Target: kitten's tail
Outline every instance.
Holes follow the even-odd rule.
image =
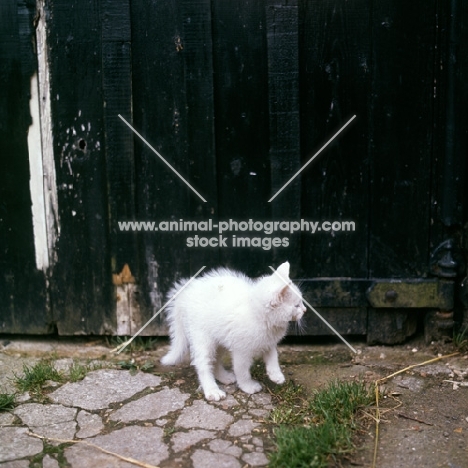
[[[171,346],[169,351],[161,360],[161,364],[166,365],[176,365],[187,360],[189,356],[189,344],[183,324],[182,310],[180,302],[179,303],[180,296],[179,296],[169,303],[166,309],[166,317],[169,327]],[[189,280],[185,279],[177,282],[171,289],[168,294],[169,299],[173,297],[186,283]]]

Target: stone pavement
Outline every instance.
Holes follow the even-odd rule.
[[[82,339],[22,339],[8,338],[0,341],[0,393],[16,391],[10,377],[22,374],[24,363],[31,367],[43,357],[51,359],[55,367],[66,375],[73,364],[99,364],[102,368],[88,372],[82,381],[64,383],[45,382],[42,395],[17,394],[14,410],[0,413],[0,468],[118,467],[205,468],[267,466],[269,452],[274,450],[273,424],[267,419],[275,403],[267,386],[258,394],[248,395],[238,390],[235,385],[224,386],[228,398],[219,402],[206,402],[199,391],[195,372],[191,366],[169,368],[160,366],[159,359],[167,350],[167,341],[158,339],[156,348],[114,356],[102,340]],[[468,465],[468,354],[464,352],[451,358],[421,366],[397,376],[385,384],[388,404],[382,424],[377,463],[378,468],[411,466],[464,468]],[[354,357],[342,344],[280,345],[280,362],[287,378],[311,391],[322,388],[335,379],[373,381],[405,368],[434,358],[440,352],[445,355],[452,351],[437,346],[429,347],[414,343],[391,347],[369,347],[361,343],[354,343],[361,353]],[[371,466],[374,442],[374,427],[370,426],[352,463],[362,466]],[[254,369],[263,385],[268,381],[262,369]],[[150,372],[137,371],[148,364],[154,365]],[[116,455],[134,459],[130,462],[119,459]]]
[[[47,391],[48,402],[37,403],[26,394],[19,397],[20,404],[10,412],[0,413],[0,468],[28,468],[31,460],[42,460],[42,468],[55,468],[66,465],[74,468],[101,467],[132,467],[137,466],[93,447],[97,446],[124,457],[128,457],[151,466],[205,468],[263,466],[267,464],[261,427],[263,419],[272,408],[270,395],[263,393],[247,395],[237,390],[234,385],[223,387],[228,394],[224,401],[207,403],[199,392],[188,393],[178,388],[186,382],[182,379],[174,381],[161,375],[109,368],[89,372],[83,380],[73,383],[67,383]],[[60,454],[43,454],[48,451],[45,444],[61,446]],[[94,444],[93,446],[83,443],[65,444],[64,440],[76,440]],[[32,433],[47,439],[35,438]]]

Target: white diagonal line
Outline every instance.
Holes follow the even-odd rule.
[[[313,307],[304,299],[302,297],[299,293],[292,288],[291,287],[291,291],[295,293],[324,323],[346,344],[353,352],[357,354],[357,350],[346,341],[334,327],[330,324],[318,313],[314,307]],[[272,266],[268,266],[285,284],[289,286],[289,284]]]
[[[294,174],[278,191],[273,197],[268,200],[269,203],[276,198],[299,174],[327,147],[356,117],[355,115],[343,126],[342,126],[340,130],[333,135],[333,137],[328,140],[304,165],[301,169]]]
[[[115,352],[116,350],[118,355],[121,352],[152,322],[171,302],[191,283],[202,271],[207,266],[202,266],[192,278],[188,281],[178,290],[176,294],[170,298],[158,312],[150,319],[133,335],[131,339],[128,340],[124,343],[120,345],[112,351]]]
[[[157,155],[176,175],[196,194],[203,202],[207,202],[193,186],[170,164],[166,161],[162,155],[139,133],[130,123],[125,120],[119,113],[118,116],[137,136]]]

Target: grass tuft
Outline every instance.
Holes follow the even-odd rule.
[[[316,393],[311,403],[311,411],[317,414],[321,421],[325,421],[329,420],[336,424],[353,425],[354,417],[358,409],[367,406],[373,402],[373,394],[362,382],[352,382],[336,381],[329,384],[328,388]]]
[[[289,425],[306,424],[312,421],[312,418],[308,410],[308,400],[304,388],[300,385],[295,384],[289,380],[281,387],[277,386],[276,391],[274,396],[277,403],[275,407],[271,412],[269,416],[270,422],[277,425]]]
[[[465,325],[465,327],[457,333],[454,333],[453,338],[453,343],[456,348],[462,352],[466,350],[468,350],[468,338],[467,334],[468,330],[468,325]]]
[[[270,421],[280,425],[275,431],[277,452],[270,454],[270,467],[308,468],[327,468],[332,460],[336,460],[341,456],[353,452],[355,448],[353,441],[354,433],[358,426],[356,421],[358,410],[374,402],[374,395],[363,383],[355,382],[343,382],[337,381],[329,384],[327,388],[317,392],[309,399],[304,399],[304,392],[302,388],[289,383],[289,388],[285,389],[286,398],[282,399],[270,416]]]
[[[70,382],[76,382],[81,380],[90,372],[95,370],[102,369],[103,365],[100,363],[85,364],[85,365],[75,362],[69,367],[69,378]]]
[[[142,364],[137,363],[134,358],[129,360],[126,360],[120,361],[116,364],[121,368],[127,370],[128,370],[132,373],[137,373],[138,371],[147,372],[154,368],[154,364],[149,361],[146,361]]]
[[[46,381],[51,380],[57,382],[63,382],[63,377],[62,373],[56,370],[50,360],[41,360],[32,367],[25,364],[23,366],[23,376],[14,375],[14,383],[20,392],[24,392],[41,393],[42,387]]]
[[[2,411],[6,411],[11,410],[14,408],[15,400],[15,395],[6,393],[0,393],[0,412]]]

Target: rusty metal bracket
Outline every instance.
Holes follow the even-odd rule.
[[[454,282],[435,279],[422,280],[418,279],[413,280],[409,279],[400,280],[396,279],[382,279],[374,282],[368,289],[366,293],[367,298],[371,306],[375,308],[433,308],[441,310],[449,310],[453,309],[454,303]]]
[[[437,277],[446,278],[454,278],[465,270],[465,264],[463,251],[457,245],[454,239],[448,239],[439,245],[434,250],[431,255],[430,264],[431,273]]]

